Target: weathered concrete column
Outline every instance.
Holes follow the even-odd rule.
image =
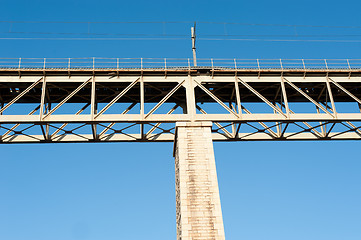
[[[177,226],[177,239],[180,240],[216,240],[225,239],[219,192],[213,146],[211,134],[212,122],[205,122],[189,123],[181,122],[176,124],[176,134],[174,154],[175,158],[176,184],[176,204]]]

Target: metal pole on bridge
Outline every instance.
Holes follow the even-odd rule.
[[[196,40],[196,35],[195,33],[196,29],[195,31],[196,25],[196,21],[194,24],[194,27],[191,27],[191,32],[192,46],[193,58],[193,62],[194,66],[197,66],[196,52],[196,48],[195,44]]]

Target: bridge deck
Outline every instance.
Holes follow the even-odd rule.
[[[30,68],[0,67],[0,134],[2,143],[27,142],[91,142],[114,141],[173,141],[175,136],[174,123],[181,121],[213,121],[213,140],[228,141],[278,140],[314,140],[361,139],[361,68],[261,68],[237,68],[204,66],[200,67],[135,68],[88,68],[34,67]]]

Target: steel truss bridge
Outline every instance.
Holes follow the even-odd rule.
[[[191,67],[189,59],[105,59],[90,58],[86,59],[0,59],[0,143],[80,142],[163,141],[175,141],[175,122],[212,122],[212,138],[216,141],[294,140],[351,140],[361,139],[361,60],[253,60],[231,59],[199,59],[199,67]]]

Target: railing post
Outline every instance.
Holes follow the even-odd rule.
[[[21,78],[21,58],[19,58],[18,70],[19,78]]]
[[[348,66],[349,70],[351,70],[350,63],[349,64],[349,59],[346,59]]]
[[[329,70],[328,67],[327,61],[328,60],[324,59],[325,65],[327,70]]]
[[[71,75],[70,70],[71,64],[71,60],[69,57],[68,62],[68,75],[69,79]]]
[[[351,67],[348,59],[346,59],[347,61],[348,66],[349,70],[348,80],[349,79],[351,78]]]
[[[302,59],[303,68],[304,70],[304,74],[303,78],[305,79],[306,75],[306,69],[304,59]]]
[[[280,60],[280,65],[282,72],[283,70],[283,66],[281,58]]]
[[[117,76],[119,79],[119,58],[117,58]]]
[[[324,59],[325,64],[326,66],[327,72],[326,76],[328,79],[329,71],[328,65],[326,59]]]

